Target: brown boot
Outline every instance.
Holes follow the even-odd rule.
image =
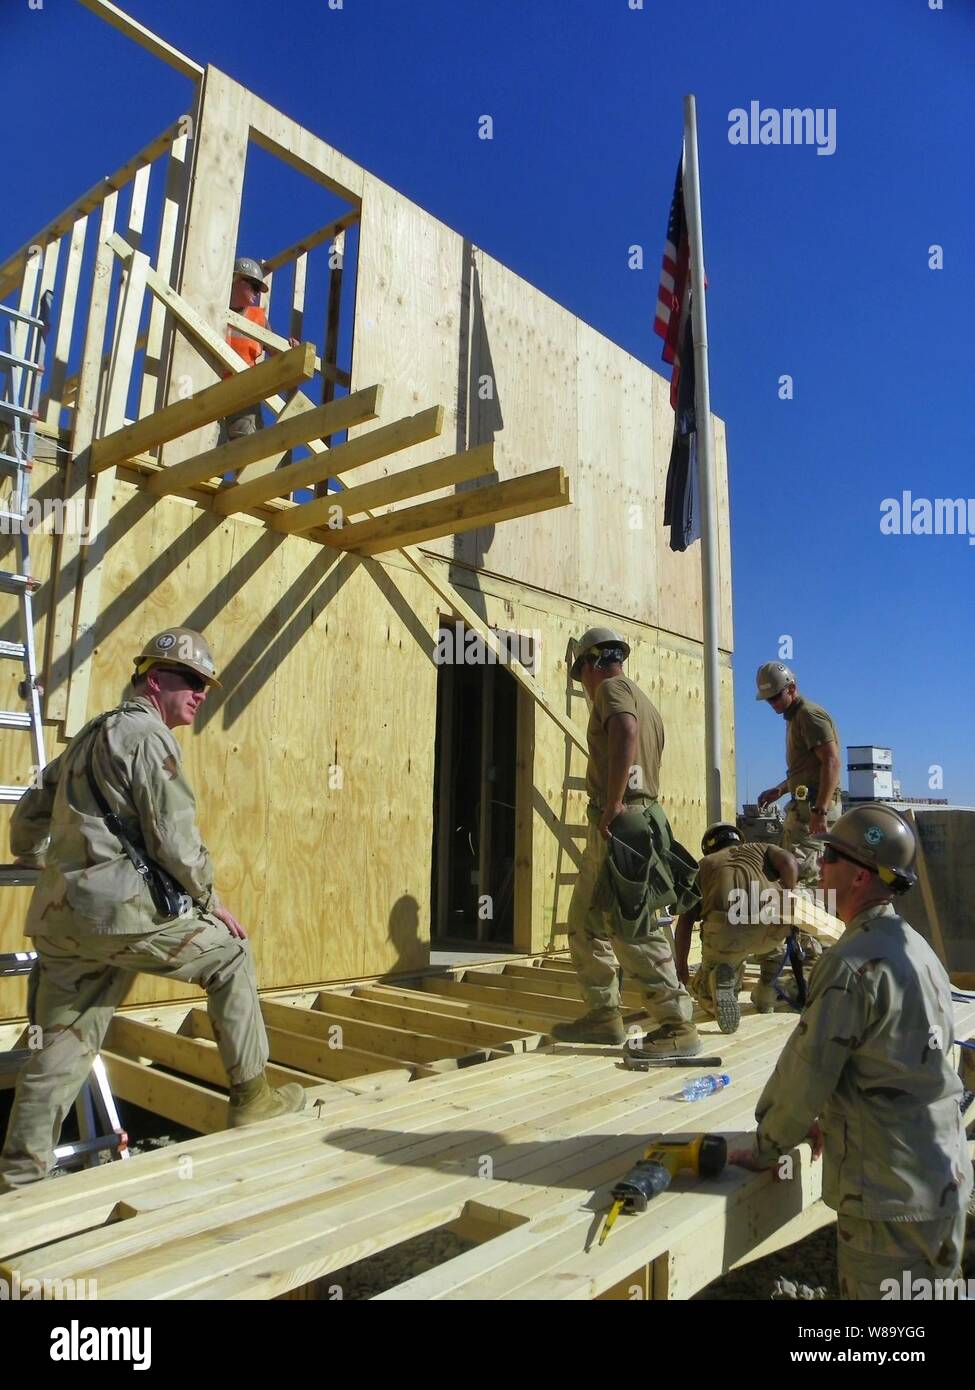
[[[666,1023],[646,1035],[637,1048],[638,1055],[648,1057],[675,1057],[692,1056],[701,1051],[702,1044],[694,1023],[675,1020]]]
[[[301,1111],[306,1103],[304,1087],[296,1083],[291,1083],[272,1089],[264,1072],[259,1076],[239,1085],[232,1085],[230,1091],[229,1118],[228,1127],[239,1127]]]
[[[627,1039],[620,1009],[601,1008],[595,1009],[578,1019],[555,1024],[550,1030],[550,1036],[559,1041],[586,1043],[598,1043],[612,1045],[622,1045]]]
[[[738,973],[730,964],[722,963],[715,967],[710,981],[714,1013],[721,1032],[727,1034],[735,1033],[740,1025],[741,1015],[738,994]]]

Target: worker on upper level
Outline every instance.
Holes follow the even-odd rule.
[[[267,315],[260,298],[270,290],[259,262],[249,257],[240,257],[235,261],[229,308],[264,330],[268,327]],[[229,440],[252,434],[263,427],[262,405],[258,402],[232,414],[223,421],[223,436]],[[265,352],[275,353],[277,349],[247,335],[242,328],[231,324],[227,333],[227,342],[249,367],[255,365]],[[290,347],[298,346],[298,339],[289,338]]]

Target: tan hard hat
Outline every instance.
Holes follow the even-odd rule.
[[[734,844],[743,843],[744,839],[742,832],[732,823],[718,822],[708,827],[701,840],[702,851],[705,855],[710,854]]]
[[[916,852],[916,835],[903,817],[891,806],[878,802],[853,807],[837,820],[828,834],[823,837],[824,843],[860,865],[877,873],[884,883],[904,890],[917,880],[912,868]]]
[[[766,701],[775,697],[788,685],[796,681],[794,673],[781,662],[767,662],[759,667],[756,677],[757,687],[756,701]]]
[[[139,655],[134,658],[137,676],[143,674],[152,666],[185,667],[204,677],[210,686],[221,686],[215,675],[215,666],[210,646],[204,637],[194,630],[182,627],[174,627],[162,631],[151,638]]]
[[[237,257],[234,266],[234,277],[239,276],[257,282],[263,292],[268,292],[268,286],[264,279],[264,271],[259,262],[249,257]]]
[[[575,643],[576,654],[571,667],[572,678],[578,680],[583,665],[587,657],[594,654],[599,649],[607,647],[619,647],[622,651],[622,660],[626,660],[630,653],[630,646],[618,631],[605,627],[595,627],[586,631]]]

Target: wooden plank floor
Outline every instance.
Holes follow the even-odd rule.
[[[603,1247],[594,1243],[610,1187],[656,1134],[717,1130],[730,1140],[753,1127],[754,1103],[796,1018],[792,1014],[745,1015],[740,1031],[730,1039],[703,1021],[705,1046],[722,1054],[733,1085],[694,1106],[674,1100],[679,1083],[694,1071],[629,1073],[614,1050],[564,1045],[521,1050],[525,1034],[512,1024],[511,1049],[480,1065],[456,1065],[391,1090],[381,1085],[361,1096],[327,1085],[314,1112],[238,1131],[222,1132],[0,1198],[0,1276],[95,1280],[99,1299],[247,1299],[276,1297],[441,1225],[477,1233],[478,1247],[385,1293],[382,1298],[585,1299],[602,1296],[684,1298],[777,1237],[823,1217],[818,1199],[821,1168],[801,1145],[791,1183],[733,1169],[708,1184],[682,1178],[642,1216],[622,1217]],[[408,1030],[411,1010],[428,1020],[415,1034],[430,1039],[447,1023],[502,1028],[506,1004],[518,1019],[560,1017],[572,998],[553,986],[572,980],[564,966],[548,961],[504,985],[461,981],[455,991],[369,986],[342,997],[383,1005],[383,1028]],[[334,1004],[330,993],[318,1006],[326,1018],[361,1017],[357,1004]],[[975,1033],[975,1005],[957,1005],[959,1036]]]

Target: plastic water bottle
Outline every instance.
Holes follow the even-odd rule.
[[[729,1074],[709,1074],[685,1083],[680,1092],[681,1099],[690,1102],[704,1098],[728,1086],[732,1082]]]

